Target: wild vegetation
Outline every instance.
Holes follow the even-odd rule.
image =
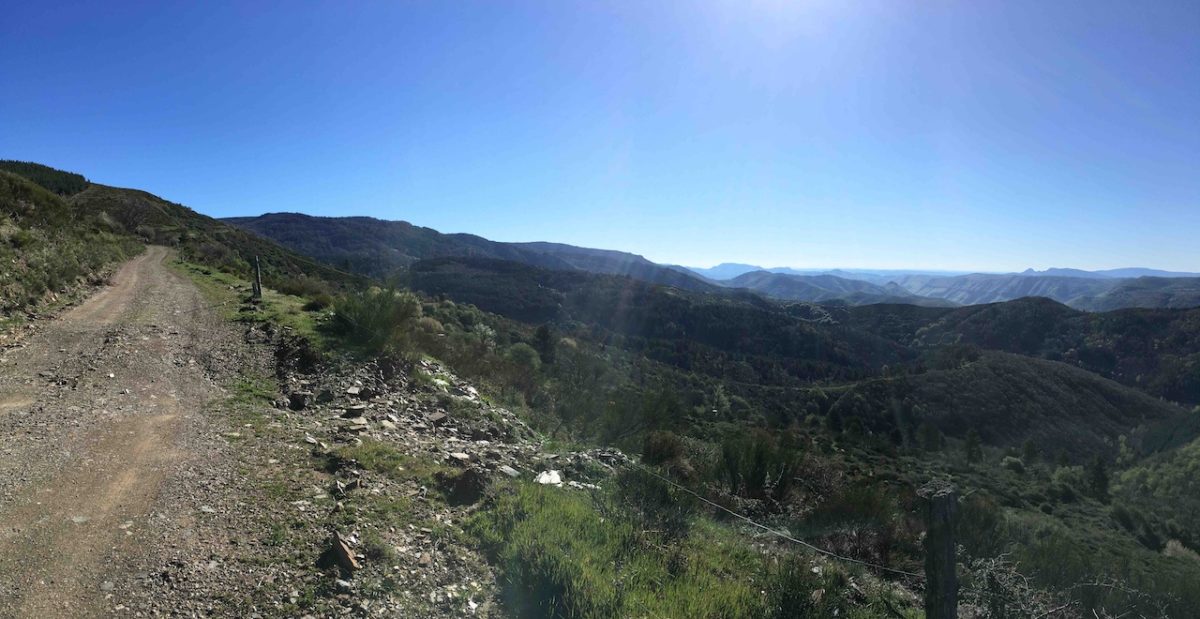
[[[61,196],[70,196],[87,189],[90,185],[89,181],[80,174],[58,170],[38,163],[8,160],[0,160],[0,169],[21,176],[46,189]]]
[[[889,305],[853,307],[773,302],[745,293],[701,294],[620,276],[547,269],[490,258],[441,258],[413,263],[394,288],[356,278],[144,193],[92,185],[68,200],[13,174],[1,174],[9,247],[19,230],[32,230],[33,246],[100,240],[89,247],[137,248],[139,239],[170,244],[219,283],[224,271],[245,276],[250,256],[260,255],[269,285],[288,298],[258,319],[286,323],[330,354],[384,359],[391,368],[433,356],[481,388],[488,398],[522,414],[549,440],[615,446],[641,455],[641,462],[592,493],[567,493],[526,483],[493,487],[469,525],[473,539],[500,571],[512,614],[549,617],[662,616],[896,616],[915,608],[891,583],[919,590],[919,581],[903,574],[921,572],[923,523],[915,488],[929,479],[951,480],[962,492],[958,528],[965,601],[985,616],[1111,616],[1185,616],[1200,603],[1200,527],[1194,482],[1200,426],[1197,410],[1197,310],[1134,310],[1088,315],[1042,299],[955,309]],[[854,562],[823,560],[815,572],[810,551],[776,536],[753,537],[731,511]],[[41,237],[68,208],[97,218],[76,237]],[[389,456],[364,445],[353,457],[387,466]],[[119,252],[75,265],[102,265],[124,255]]]
[[[250,275],[255,257],[261,261],[264,283],[273,288],[289,290],[315,296],[335,290],[346,284],[361,285],[367,280],[340,271],[297,254],[259,237],[143,191],[110,187],[93,184],[86,190],[70,197],[71,204],[77,211],[103,213],[128,233],[147,243],[176,247],[185,258],[244,276]]]
[[[341,269],[387,280],[419,261],[443,258],[485,258],[519,263],[531,267],[625,276],[645,282],[699,292],[750,290],[773,299],[855,306],[885,303],[904,303],[937,307],[982,304],[1034,296],[1047,297],[1080,310],[1103,311],[1133,307],[1156,308],[1184,308],[1200,306],[1200,279],[1193,273],[1172,273],[1139,268],[1094,272],[1065,269],[1021,273],[945,275],[925,272],[854,272],[835,270],[819,274],[786,270],[770,272],[748,265],[725,265],[732,268],[699,269],[657,264],[635,254],[554,243],[503,243],[468,234],[446,234],[403,221],[389,221],[366,217],[316,217],[299,213],[270,213],[258,216],[227,218],[226,222],[279,242],[284,246]]]
[[[0,165],[0,263],[6,266],[0,270],[0,315],[10,316],[17,311],[54,303],[60,296],[88,283],[102,281],[106,268],[141,251],[141,244],[123,231],[120,225],[102,213],[77,213],[57,194],[21,176],[1,170],[12,169],[28,171],[49,185],[65,192],[77,189],[76,179],[81,177],[34,165],[3,161]]]
[[[983,338],[922,342],[915,332],[947,315],[946,310],[900,306],[853,308],[782,307],[747,298],[696,296],[618,278],[536,270],[509,263],[456,259],[414,264],[408,284],[444,300],[425,303],[424,331],[437,336],[413,341],[525,409],[552,433],[639,450],[647,461],[713,500],[778,525],[846,556],[919,570],[919,534],[912,488],[930,478],[951,478],[970,496],[961,529],[974,587],[997,586],[1019,568],[1036,589],[1012,593],[1014,608],[1126,609],[1175,615],[1195,602],[1187,580],[1200,574],[1200,565],[1190,558],[1197,529],[1182,515],[1191,505],[1185,483],[1164,509],[1146,510],[1158,486],[1141,482],[1141,502],[1114,501],[1114,487],[1124,490],[1137,477],[1162,479],[1196,436],[1195,413],[1103,378],[1074,364],[986,350],[1006,346]],[[1135,337],[1139,331],[1118,325],[1145,310],[1090,317],[1054,304],[1043,306],[1068,318],[1086,316],[1089,330]],[[1142,350],[1187,352],[1188,312],[1162,312],[1176,349],[1143,345]],[[523,325],[449,300],[459,299],[527,321]],[[1024,336],[996,320],[996,330],[1025,343],[1040,339]],[[1012,302],[1015,313],[1041,302]],[[1141,460],[1151,463],[1149,469],[1124,469]]]

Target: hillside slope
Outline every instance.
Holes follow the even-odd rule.
[[[89,188],[69,198],[69,204],[78,212],[103,213],[130,233],[150,243],[178,247],[186,258],[240,274],[248,274],[253,258],[258,255],[262,265],[264,281],[271,285],[306,278],[337,284],[364,280],[298,254],[273,242],[144,191],[92,184]]]
[[[99,277],[106,268],[141,251],[141,244],[123,230],[116,221],[102,213],[91,211],[78,212],[62,197],[24,177],[0,169],[0,266],[0,312],[5,314],[53,300],[55,296]],[[50,186],[70,190],[74,188],[71,176],[46,168],[35,172]]]
[[[1054,269],[1049,271],[1014,274],[973,274],[948,277],[913,275],[896,278],[895,282],[914,295],[950,300],[963,306],[1007,301],[1027,297],[1046,297],[1077,309],[1099,311],[1136,307],[1149,308],[1183,308],[1200,306],[1200,279],[1192,277],[1136,277],[1120,278],[1104,273],[1077,271],[1069,269]],[[1112,272],[1117,274],[1146,272],[1139,269],[1125,269]]]
[[[1086,371],[1065,364],[998,352],[986,352],[977,359],[955,368],[930,371],[916,375],[862,382],[848,390],[832,408],[845,419],[864,415],[869,428],[888,431],[895,423],[892,402],[900,403],[910,412],[912,428],[926,421],[933,424],[946,435],[962,440],[971,429],[978,431],[986,444],[1017,448],[1028,440],[1046,455],[1064,452],[1076,460],[1084,460],[1092,454],[1112,451],[1119,436],[1148,431],[1153,425],[1178,420],[1189,415],[1185,410]]]
[[[1073,306],[1090,311],[1106,311],[1134,307],[1157,308],[1193,308],[1200,307],[1200,278],[1170,277],[1152,277],[1144,276],[1133,279],[1120,280],[1120,283],[1096,295],[1076,300]]]
[[[817,275],[802,275],[775,273],[761,270],[742,274],[722,283],[727,286],[752,290],[769,297],[784,300],[804,301],[820,303],[841,302],[853,305],[862,305],[882,303],[901,303],[937,307],[948,307],[956,305],[946,300],[917,296],[894,284],[882,286],[859,280],[845,278],[827,274]]]
[[[447,234],[401,221],[388,221],[365,217],[316,217],[295,213],[273,213],[254,217],[228,218],[224,221],[275,241],[322,262],[378,278],[386,278],[419,260],[446,257],[472,257],[506,260],[548,269],[575,270],[632,277],[639,280],[697,291],[717,289],[699,278],[654,263],[640,256],[624,252],[584,248],[555,243],[503,243],[468,234]]]

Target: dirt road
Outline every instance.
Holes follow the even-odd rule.
[[[244,346],[234,328],[222,321],[194,284],[169,268],[167,249],[153,248],[122,267],[108,287],[30,336],[19,346],[0,353],[0,617],[32,617],[95,616],[112,614],[112,591],[158,547],[166,543],[164,530],[177,530],[180,521],[195,517],[195,506],[179,505],[196,467],[220,466],[219,442],[194,439],[213,435],[204,407],[223,395],[222,387]],[[158,526],[169,519],[172,527]]]

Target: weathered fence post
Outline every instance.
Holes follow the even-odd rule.
[[[256,300],[261,300],[262,296],[261,269],[259,257],[256,255],[254,258],[254,279],[252,289],[252,297]]]
[[[956,550],[954,527],[957,505],[957,492],[953,485],[942,481],[933,481],[922,486],[918,492],[922,499],[927,530],[924,543],[926,584],[925,611],[927,619],[953,619],[957,617],[958,584],[956,570]]]

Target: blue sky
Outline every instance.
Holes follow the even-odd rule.
[[[1090,268],[1138,266],[1200,271],[1200,2],[928,2],[874,1],[546,2],[5,3],[0,30],[0,157],[33,160],[81,172],[97,182],[142,188],[216,217],[291,210],[320,215],[363,214],[503,240],[549,240],[632,251],[659,261],[704,266],[723,261],[792,266],[1009,270],[1063,266]]]

